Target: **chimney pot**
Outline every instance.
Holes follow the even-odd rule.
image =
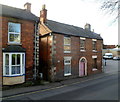
[[[86,22],[85,29],[91,31],[91,25],[87,23]]]
[[[28,2],[24,4],[24,6],[25,10],[31,12],[31,3],[28,3]]]
[[[42,9],[43,11],[46,7],[45,3],[43,6],[42,4]]]

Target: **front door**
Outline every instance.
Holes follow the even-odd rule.
[[[86,63],[85,59],[83,59],[79,61],[79,76],[85,76],[86,74]]]

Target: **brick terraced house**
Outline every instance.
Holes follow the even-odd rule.
[[[2,50],[2,52],[0,52],[0,65],[1,70],[0,76],[2,73],[2,79],[3,85],[9,85],[20,84],[30,80],[36,79],[37,76],[42,77],[43,75],[43,79],[52,81],[59,80],[76,77],[81,77],[96,73],[98,73],[102,71],[102,48],[103,40],[100,36],[100,35],[95,33],[91,31],[91,26],[92,25],[88,24],[85,25],[85,29],[78,27],[66,24],[65,24],[50,20],[47,20],[47,9],[46,11],[45,6],[44,4],[40,13],[40,18],[31,13],[31,3],[27,3],[24,5],[25,9],[20,9],[3,5],[0,4],[0,7],[2,7],[2,13],[0,13],[0,46]]]
[[[0,19],[2,26],[2,27],[0,30],[2,36],[0,36],[2,40],[2,42],[0,43],[2,47],[2,55],[1,53],[2,59],[0,60],[0,64],[2,65],[2,69],[1,67],[3,74],[2,72],[3,79],[2,77],[3,83],[3,85],[11,85],[23,83],[28,80],[33,80],[34,77],[35,79],[36,73],[36,69],[39,65],[39,37],[37,32],[38,27],[39,19],[38,17],[31,13],[31,4],[29,3],[27,3],[24,5],[25,9],[20,9],[3,5],[0,4],[0,7],[2,7],[2,12],[0,15]],[[38,55],[38,59],[37,57]]]
[[[100,73],[102,70],[102,50],[103,40],[99,34],[95,34],[97,33],[91,31],[91,26],[90,24],[86,24],[84,29],[82,28],[71,25],[65,24],[47,19],[47,11],[45,7],[45,5],[44,4],[40,13],[40,37],[39,41],[40,51],[40,73],[43,73],[43,77],[44,79],[53,81],[76,77],[81,77],[96,73]]]

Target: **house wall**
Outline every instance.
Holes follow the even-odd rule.
[[[76,77],[80,76],[79,75],[79,60],[83,57],[85,57],[87,60],[87,75],[88,75],[101,72],[102,70],[102,40],[97,40],[97,52],[93,52],[92,49],[92,39],[86,38],[86,42],[85,47],[86,45],[86,50],[85,52],[81,52],[80,49],[80,37],[71,36],[71,53],[64,53],[64,35],[60,34],[51,33],[54,35],[50,36],[45,36],[41,38],[40,45],[40,62],[41,67],[39,68],[44,70],[43,76],[45,75],[49,75],[45,77],[50,77],[47,79],[54,80],[61,80]],[[66,57],[67,56],[72,57],[71,61],[71,65],[72,75],[70,76],[64,76],[64,57]],[[97,71],[92,71],[92,68],[93,60],[92,56],[97,56]],[[52,39],[52,41],[49,40]],[[45,72],[46,71],[48,72]]]
[[[26,80],[31,80],[33,77],[33,54],[34,48],[33,50],[34,46],[34,22],[25,20],[18,19],[9,17],[0,17],[1,20],[2,18],[2,48],[6,48],[8,45],[8,22],[20,23],[21,25],[21,46],[26,49],[26,67],[25,65],[26,71]],[[2,62],[2,61],[0,62],[1,64]]]
[[[40,48],[40,52],[39,53],[40,57],[39,55],[40,61],[40,65],[39,63],[40,66],[39,72],[40,71],[39,73],[43,73],[43,78],[46,80],[50,80],[50,76],[51,72],[50,71],[52,63],[52,59],[51,54],[52,52],[51,51],[52,45],[51,47],[52,43],[51,36],[47,35],[49,36],[41,37],[39,41],[41,42],[39,42],[40,46],[39,44]]]
[[[85,52],[81,52],[80,49],[80,37],[77,37],[71,36],[71,53],[64,53],[64,35],[56,34],[54,34],[53,41],[53,47],[52,45],[53,51],[53,55],[54,57],[52,61],[54,62],[53,65],[54,68],[56,68],[54,76],[55,80],[59,80],[73,77],[78,77],[79,75],[79,60],[83,57],[85,57],[87,60],[87,75],[89,75],[95,73],[101,72],[102,70],[102,42],[101,40],[97,40],[97,52],[93,52],[92,49],[92,39],[87,38],[85,41],[86,41],[85,47],[86,45],[86,50]],[[65,57],[68,56],[72,57],[71,62],[72,74],[73,75],[69,76],[64,77],[64,57]],[[95,71],[92,71],[92,68],[93,60],[92,56],[97,56],[97,69],[99,70]]]
[[[0,88],[2,84],[2,19],[0,17]]]

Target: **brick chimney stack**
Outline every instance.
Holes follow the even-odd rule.
[[[87,23],[86,22],[85,29],[91,31],[91,25]]]
[[[47,19],[47,12],[45,4],[42,6],[42,10],[40,12],[40,21],[41,23],[45,23]]]
[[[28,2],[24,4],[24,6],[25,10],[31,12],[31,3],[28,3]]]

